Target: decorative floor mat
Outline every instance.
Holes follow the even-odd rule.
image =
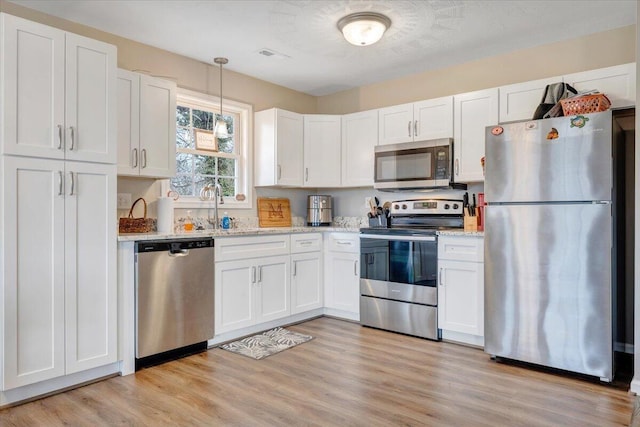
[[[290,331],[281,327],[277,327],[266,332],[245,338],[237,341],[222,345],[220,348],[259,360],[306,342],[314,338],[311,336]]]

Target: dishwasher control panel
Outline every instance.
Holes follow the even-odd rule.
[[[204,239],[189,239],[171,240],[141,241],[135,243],[135,252],[138,253],[162,251],[174,251],[214,247],[214,238],[206,238]]]

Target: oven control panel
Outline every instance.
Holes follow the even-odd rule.
[[[440,215],[444,214],[457,215],[462,215],[463,211],[463,201],[455,199],[416,199],[412,200],[402,200],[392,202],[390,213],[392,215]]]

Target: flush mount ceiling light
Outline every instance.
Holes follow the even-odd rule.
[[[216,57],[213,62],[220,65],[220,117],[216,121],[213,134],[215,138],[228,138],[229,136],[227,125],[223,118],[222,103],[222,65],[228,63],[228,59],[223,57]]]
[[[343,17],[337,22],[337,26],[347,41],[352,44],[358,46],[365,46],[373,44],[380,40],[384,33],[391,25],[391,20],[386,16],[379,13],[371,12],[358,12]]]

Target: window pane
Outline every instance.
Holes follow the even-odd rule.
[[[217,157],[198,155],[194,155],[194,173],[201,175],[216,175],[216,163]]]
[[[226,196],[230,196],[234,197],[236,193],[235,192],[235,181],[237,181],[233,178],[221,178],[220,177],[219,182],[222,188],[223,195]]]
[[[177,152],[176,157],[176,174],[186,174],[191,175],[193,171],[193,155],[186,153]]]
[[[215,178],[210,176],[202,176],[196,175],[195,177],[194,175],[195,196],[198,197],[200,196],[200,192],[205,185],[215,185]]]
[[[185,128],[177,127],[176,132],[177,134],[176,139],[176,143],[178,148],[194,148],[193,138],[191,137],[191,133],[189,129]]]
[[[186,196],[190,196],[194,195],[193,190],[192,175],[178,175],[171,179],[171,186],[178,194]]]
[[[221,176],[231,177],[235,177],[235,168],[236,160],[234,159],[218,158],[218,175]]]
[[[214,122],[213,123],[214,118],[213,113],[208,111],[196,110],[195,109],[192,111],[193,119],[193,127],[198,129],[213,130]]]
[[[177,121],[177,125],[182,126],[188,126],[190,122],[189,117],[190,110],[188,107],[184,107],[178,106],[177,109],[177,116],[176,114]]]
[[[220,152],[229,153],[234,153],[234,148],[235,146],[233,137],[229,137],[231,138],[219,138],[218,141],[218,149]]]

